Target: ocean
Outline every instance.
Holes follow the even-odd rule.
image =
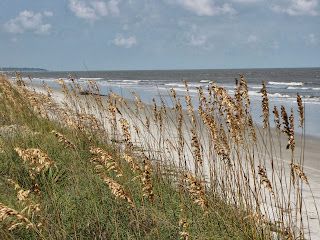
[[[167,103],[169,107],[172,103],[168,95],[171,88],[175,89],[181,98],[185,92],[184,81],[188,81],[195,105],[197,105],[197,88],[200,87],[206,88],[212,81],[227,89],[230,94],[233,94],[235,89],[235,80],[240,74],[244,75],[248,82],[249,92],[252,102],[252,107],[254,120],[258,125],[261,124],[261,82],[265,82],[268,90],[270,103],[270,113],[271,117],[274,104],[279,107],[283,105],[290,111],[291,106],[297,114],[297,110],[296,97],[298,92],[301,96],[305,105],[306,124],[305,133],[310,136],[320,137],[320,124],[318,124],[320,117],[320,68],[290,68],[288,69],[251,69],[195,70],[155,70],[133,71],[85,71],[55,72],[51,71],[47,72],[30,72],[22,73],[25,79],[32,79],[33,84],[41,84],[44,82],[54,88],[59,86],[56,80],[61,78],[68,82],[72,78],[83,85],[84,89],[87,81],[96,81],[100,87],[101,94],[107,94],[110,90],[127,98],[132,98],[132,92],[139,94],[144,102],[151,103],[153,98],[159,99],[160,95]]]

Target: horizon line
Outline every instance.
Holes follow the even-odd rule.
[[[50,72],[109,72],[130,71],[188,71],[215,70],[250,70],[254,69],[258,70],[267,69],[313,69],[320,68],[320,66],[311,66],[309,67],[254,67],[248,68],[250,67],[229,68],[172,68],[164,69],[166,68],[152,69],[113,69],[109,70],[105,69],[98,69],[88,70],[90,69],[84,70],[74,70],[76,69],[70,70],[66,70],[48,69],[40,67],[0,67],[0,71],[3,69],[36,69],[45,71]],[[38,71],[33,71],[36,72]]]

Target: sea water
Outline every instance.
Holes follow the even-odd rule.
[[[178,95],[182,98],[186,92],[184,81],[188,82],[189,88],[195,104],[197,106],[197,92],[199,87],[206,89],[212,81],[223,87],[232,95],[235,90],[235,79],[240,77],[240,73],[244,75],[248,82],[248,88],[251,99],[254,120],[257,124],[261,124],[261,95],[260,91],[262,82],[266,82],[270,104],[270,115],[272,115],[272,110],[274,105],[278,106],[279,110],[281,105],[285,106],[289,115],[291,106],[298,117],[296,98],[299,92],[305,105],[306,126],[305,130],[307,135],[320,137],[320,124],[318,124],[320,117],[320,68],[292,68],[288,69],[251,69],[195,70],[156,70],[134,71],[99,71],[41,72],[23,73],[24,77],[30,79],[35,84],[42,84],[43,82],[55,88],[59,86],[56,81],[58,79],[64,79],[67,83],[72,79],[80,83],[85,88],[87,81],[95,81],[100,88],[102,94],[107,94],[110,90],[127,98],[132,98],[132,92],[138,93],[145,103],[151,103],[154,97],[159,102],[160,95],[169,107],[173,105],[169,95],[171,89],[175,89]]]

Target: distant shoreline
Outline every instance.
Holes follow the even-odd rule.
[[[284,70],[293,69],[297,70],[308,69],[320,69],[320,66],[314,67],[316,66],[312,67],[268,67],[264,68],[260,67],[252,68],[208,68],[210,69],[204,68],[176,68],[161,69],[163,68],[155,69],[103,69],[81,70],[74,70],[76,69],[62,70],[56,69],[50,70],[39,68],[20,68],[6,67],[0,68],[0,72],[16,72],[14,71],[23,72],[49,72],[58,73],[56,72],[64,73],[81,72],[85,73],[92,72],[153,72],[172,71],[170,72],[181,71],[213,71],[217,70],[217,71],[221,70],[223,71],[227,70],[234,71],[259,70]]]
[[[6,67],[2,67],[4,68],[0,68],[0,72],[48,72],[48,70],[40,68],[22,68]]]

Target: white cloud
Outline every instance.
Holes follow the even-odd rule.
[[[77,17],[85,19],[90,21],[94,21],[102,17],[104,17],[110,14],[113,15],[118,15],[120,11],[119,10],[118,3],[119,5],[120,0],[113,0],[107,1],[109,2],[98,0],[100,1],[93,1],[73,0],[69,0],[69,7],[70,9]]]
[[[108,8],[106,3],[102,1],[94,1],[96,2],[92,2],[91,5],[96,13],[97,16],[107,16],[108,14]]]
[[[292,16],[307,15],[313,16],[317,16],[318,14],[317,8],[318,6],[318,0],[290,0],[289,3],[290,4],[286,6],[282,6],[276,5],[272,6],[272,10],[276,12],[285,13]]]
[[[250,34],[252,35],[249,35],[247,39],[247,43],[256,43],[258,41],[258,37],[256,35]]]
[[[274,40],[273,42],[272,40],[271,47],[272,49],[276,50],[280,48],[280,45],[278,41]]]
[[[42,13],[33,13],[35,12],[25,10],[25,11],[20,12],[18,16],[17,17],[10,20],[4,24],[4,27],[7,32],[18,34],[16,33],[32,32],[38,34],[46,34],[50,33],[51,28],[51,24],[45,23],[44,22],[43,18],[45,17],[49,17],[53,16],[53,12],[46,11]]]
[[[119,47],[131,48],[132,47],[135,45],[137,45],[137,41],[135,36],[123,37],[122,35],[118,35],[113,41],[113,44]]]
[[[214,2],[213,0],[175,0],[175,2],[183,7],[188,10],[198,15],[199,16],[211,16],[223,14],[233,14],[236,12],[234,8],[230,4],[226,3],[221,6],[217,6]]]
[[[14,43],[18,42],[18,38],[14,37],[10,40]]]
[[[311,34],[308,34],[305,38],[307,45],[316,45],[318,44],[318,40],[317,36],[313,33],[309,33]]]
[[[52,17],[53,15],[54,14],[50,11],[45,11],[44,10],[43,15],[47,17]]]
[[[240,3],[254,3],[261,2],[261,0],[233,0],[233,2]]]
[[[110,0],[108,3],[108,7],[110,12],[115,15],[118,15],[120,12],[118,5],[120,0]]]
[[[199,35],[191,34],[189,38],[189,45],[194,46],[200,47],[206,45],[207,41],[207,36],[203,35]]]

